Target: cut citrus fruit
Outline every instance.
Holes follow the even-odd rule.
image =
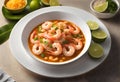
[[[94,3],[93,7],[95,11],[100,12],[105,12],[103,11],[107,10],[108,6],[108,1],[104,0],[98,0],[95,2]]]
[[[49,4],[51,5],[49,6],[59,6],[60,5],[58,0],[50,0]]]
[[[45,6],[49,6],[50,4],[49,5],[50,0],[41,0],[41,4]]]
[[[98,42],[96,43],[100,43],[104,41],[105,41],[105,40],[107,37],[107,35],[103,30],[99,29],[97,30],[92,31],[92,37],[93,41]]]
[[[101,58],[102,57],[104,53],[104,49],[103,48],[100,44],[96,43],[92,43],[89,48],[88,53],[91,57],[96,58]]]
[[[94,21],[89,20],[88,22],[87,20],[87,25],[89,26],[90,30],[97,30],[99,27],[98,23]]]

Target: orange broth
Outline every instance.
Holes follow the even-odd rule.
[[[65,20],[48,20],[54,24],[50,27],[52,28],[48,29],[51,30],[49,29],[53,28],[52,26],[55,26],[56,25],[55,31],[57,29],[59,29],[59,27],[57,27],[57,24],[60,22],[62,22],[66,24],[67,27],[69,25],[73,27],[75,26],[81,31],[77,34],[73,34],[69,32],[65,38],[61,35],[60,38],[51,41],[51,43],[45,43],[42,41],[41,40],[45,38],[47,37],[41,37],[43,38],[39,37],[40,32],[41,33],[44,33],[49,30],[44,30],[43,31],[43,32],[40,31],[41,28],[42,30],[42,24],[46,23],[44,22],[38,25],[34,28],[30,34],[29,39],[28,41],[30,50],[33,54],[34,56],[42,60],[50,62],[62,62],[70,60],[74,58],[79,55],[83,48],[84,48],[85,42],[85,38],[83,33],[78,26],[77,26],[73,23],[69,21]],[[71,56],[66,56],[63,54],[63,50],[61,53],[62,54],[57,55],[54,55],[50,53],[51,54],[47,53],[50,51],[48,51],[49,47],[48,49],[44,49],[42,53],[40,54],[35,54],[32,49],[34,44],[35,43],[32,43],[30,38],[32,33],[35,31],[36,33],[37,31],[36,35],[37,37],[32,38],[37,41],[39,41],[35,44],[44,44],[51,48],[50,50],[55,51],[56,51],[55,47],[53,50],[52,48],[54,47],[51,47],[53,43],[57,41],[58,42],[60,43],[62,47],[62,51],[63,49],[63,47],[66,45],[73,44],[77,44],[72,40],[76,39],[80,39],[80,40],[82,43],[82,48],[78,50],[75,49],[75,51],[73,55]],[[63,32],[64,34],[64,29],[66,28],[62,27],[64,28],[60,28],[62,34]],[[69,51],[69,49],[67,48],[65,49]],[[63,38],[63,42],[62,40]],[[54,33],[53,34],[54,36]],[[37,48],[36,49],[37,51]]]

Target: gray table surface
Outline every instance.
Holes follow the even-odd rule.
[[[22,67],[16,60],[12,55],[12,54],[9,47],[8,41],[7,40],[4,44],[0,45],[0,68],[6,72],[8,74],[14,79],[18,82],[120,82],[120,10],[119,13],[113,18],[105,20],[101,19],[100,20],[105,24],[111,35],[112,40],[112,44],[111,49],[109,55],[105,61],[103,63],[93,70],[85,74],[70,78],[64,78],[60,79],[54,78],[49,78],[34,74]],[[89,12],[90,12],[90,10],[89,5],[91,0],[59,0],[62,5],[71,6],[83,9]],[[1,10],[2,5],[4,0],[1,0],[0,3],[0,26],[1,26],[7,23],[7,21],[3,16]],[[120,0],[118,0],[119,2],[120,4]]]

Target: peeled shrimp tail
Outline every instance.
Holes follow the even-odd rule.
[[[65,22],[59,22],[57,25],[59,29],[65,29],[67,26]]]
[[[53,25],[52,22],[48,21],[46,21],[46,22],[42,24],[42,28],[46,30],[49,30],[52,26]]]
[[[69,24],[68,28],[69,27],[71,33],[73,34],[77,34],[81,31],[80,30],[76,25],[70,26]]]
[[[34,44],[32,48],[32,52],[37,55],[38,55],[42,53],[44,49],[42,45],[40,44]]]
[[[34,44],[35,43],[39,43],[39,41],[34,39],[37,38],[38,38],[37,32],[36,31],[32,31],[34,32],[30,35],[30,42]]]
[[[67,45],[66,44],[64,48],[63,46],[63,54],[66,56],[72,56],[75,52],[75,48],[70,44]]]
[[[49,54],[56,56],[60,55],[62,52],[62,47],[60,43],[56,42],[52,44],[52,47],[56,50],[52,51],[49,51]]]
[[[43,35],[44,37],[49,39],[53,41],[59,39],[60,38],[62,34],[60,29],[59,29],[55,31],[57,32],[56,33],[52,35],[53,34],[47,33],[46,33]]]
[[[78,50],[82,49],[83,45],[82,41],[79,39],[74,39],[75,43],[72,45],[74,46],[76,50]]]

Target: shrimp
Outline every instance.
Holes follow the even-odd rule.
[[[40,44],[34,44],[32,48],[33,53],[37,55],[41,54],[44,50],[43,46]]]
[[[69,34],[70,32],[70,30],[67,26],[67,22],[60,22],[57,24],[59,29],[64,30],[62,31],[66,34]]]
[[[81,31],[80,30],[76,25],[70,26],[69,24],[68,28],[69,28],[71,33],[73,34],[77,34]]]
[[[60,38],[61,34],[61,30],[60,29],[56,30],[56,33],[52,36],[51,37],[56,39]]]
[[[59,29],[63,29],[67,27],[67,26],[64,22],[60,22],[57,24]]]
[[[66,28],[64,30],[65,35],[66,34],[70,34],[70,29]]]
[[[50,44],[52,43],[51,40],[44,38],[43,37],[43,41],[42,45],[45,49],[49,50],[48,49],[50,50]]]
[[[49,21],[46,21],[46,22],[42,24],[42,28],[46,30],[50,29],[52,27],[53,23]]]
[[[52,45],[52,48],[56,50],[51,51],[53,50],[51,50],[50,49],[49,54],[56,56],[60,55],[62,52],[62,47],[60,43],[56,42],[55,41]]]
[[[74,39],[74,41],[73,46],[74,46],[76,50],[78,50],[82,49],[83,45],[82,41],[79,39]]]
[[[35,41],[35,38],[38,38],[37,32],[36,31],[32,31],[34,32],[30,35],[30,42],[34,44],[34,43],[38,43],[40,42],[36,39]]]
[[[67,45],[67,43],[64,48],[63,46],[63,54],[66,56],[72,56],[75,52],[75,48],[70,44]]]
[[[50,33],[46,33],[43,35],[44,37],[49,39],[53,41],[60,38],[62,34],[60,29],[57,29],[54,34],[49,32]]]

